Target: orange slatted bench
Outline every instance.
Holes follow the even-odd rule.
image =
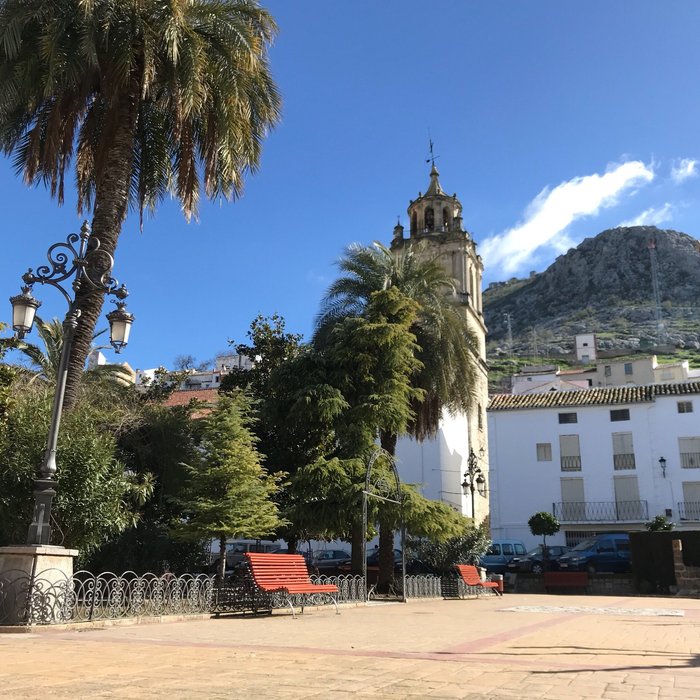
[[[281,593],[286,595],[286,601],[290,607],[295,618],[293,601],[298,599],[302,613],[308,596],[321,594],[330,598],[339,614],[337,601],[338,587],[333,584],[318,584],[311,582],[306,563],[302,555],[294,554],[277,554],[249,552],[245,554],[251,575],[257,587],[262,591],[269,593]]]
[[[491,581],[482,581],[475,565],[456,564],[455,568],[458,572],[462,580],[467,586],[491,589],[498,595],[502,595],[499,589],[499,584]]]

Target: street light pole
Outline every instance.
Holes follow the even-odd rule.
[[[77,293],[85,285],[117,299],[117,309],[107,315],[110,325],[110,340],[117,353],[127,344],[131,325],[134,318],[125,308],[125,302],[128,292],[124,285],[120,286],[111,275],[113,259],[109,253],[100,250],[100,242],[91,236],[89,224],[84,221],[79,234],[70,234],[65,242],[56,243],[50,247],[47,253],[49,264],[40,266],[34,274],[31,267],[22,277],[24,284],[21,294],[10,298],[13,308],[13,328],[20,339],[31,331],[36,311],[41,304],[31,295],[33,284],[38,283],[53,286],[61,292],[68,304],[68,311],[63,322],[63,339],[46,448],[38,476],[34,483],[34,511],[27,538],[27,545],[49,545],[51,538],[51,506],[55,495],[56,451],[69,364],[74,337],[81,311],[76,304]],[[72,296],[61,284],[71,279]]]
[[[479,465],[479,460],[471,447],[467,464],[467,469],[464,474],[464,479],[462,483],[462,487],[464,491],[469,490],[471,495],[471,518],[475,520],[475,493],[477,490],[481,493],[485,486],[486,481],[483,473]]]

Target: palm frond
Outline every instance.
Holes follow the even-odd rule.
[[[411,330],[416,338],[416,356],[422,368],[413,376],[413,385],[423,399],[414,399],[412,407],[415,417],[409,431],[417,439],[422,440],[435,434],[443,408],[453,412],[468,412],[473,402],[477,383],[478,342],[464,315],[454,303],[457,283],[445,270],[437,259],[430,259],[410,248],[397,255],[377,241],[372,246],[350,245],[337,263],[342,275],[331,284],[323,298],[315,323],[314,344],[321,348],[327,343],[335,327],[345,318],[364,315],[373,293],[395,286],[406,296],[418,304],[418,317]]]

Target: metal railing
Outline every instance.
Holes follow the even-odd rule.
[[[95,575],[86,571],[75,572],[71,578],[56,569],[48,569],[32,576],[23,571],[5,571],[0,579],[0,624],[51,624],[135,617],[206,613],[211,609],[214,585],[213,578],[207,575],[180,575],[166,574],[161,576],[151,573],[140,575],[130,571],[120,575],[110,572]]]
[[[553,502],[553,515],[562,522],[608,522],[631,521],[643,521],[648,519],[648,505],[646,500],[630,501],[582,502]]]
[[[696,521],[700,521],[700,502],[696,501],[686,501],[678,503],[679,520]]]
[[[151,573],[140,575],[130,571],[119,575],[109,572],[96,575],[86,571],[78,571],[71,578],[55,568],[37,573],[33,578],[23,571],[4,572],[0,578],[0,625],[45,625],[171,615],[218,614],[267,611],[289,606],[285,595],[262,593],[243,572],[220,583],[213,576],[204,574],[158,575]],[[338,588],[337,603],[362,603],[366,601],[366,589],[363,577],[358,575],[322,576],[311,575],[311,580],[316,583],[334,583]],[[444,579],[433,575],[410,575],[405,578],[405,598],[439,598],[445,596]],[[484,596],[485,590],[467,586],[460,580],[448,577],[452,580],[460,597]],[[329,599],[311,595],[306,604],[327,604]]]
[[[681,452],[680,455],[680,462],[682,468],[700,468],[700,452]]]
[[[561,464],[561,471],[581,471],[582,466],[580,454],[576,456],[560,456]]]
[[[632,452],[631,454],[613,454],[613,464],[615,470],[622,470],[635,469],[636,467],[635,456]]]

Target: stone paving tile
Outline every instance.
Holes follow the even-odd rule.
[[[346,608],[339,617],[322,610],[293,621],[289,615],[108,628],[82,633],[69,631],[0,636],[0,696],[11,698],[150,698],[187,699],[250,698],[254,700],[312,698],[469,698],[476,700],[507,698],[562,700],[673,698],[700,700],[700,624],[700,600],[582,596],[558,596],[509,596],[502,600],[448,601],[413,601],[407,605]],[[547,612],[506,611],[507,607],[549,608]],[[625,615],[601,614],[590,609],[624,610]],[[37,678],[37,658],[41,658],[42,678]],[[673,610],[683,610],[684,616],[666,616]]]

